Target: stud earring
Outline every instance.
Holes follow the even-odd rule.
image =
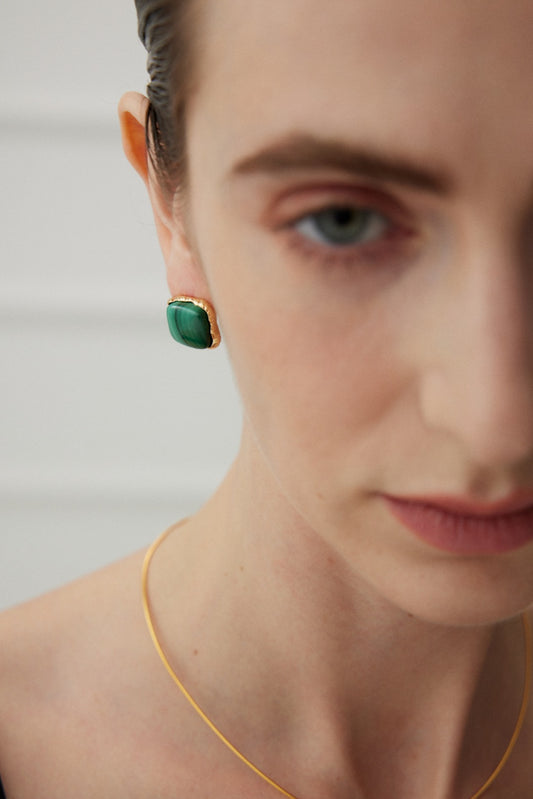
[[[187,296],[180,296],[170,298],[167,305],[167,319],[170,332],[173,338],[180,343],[197,349],[214,348],[219,345],[221,338],[214,309],[208,301]]]

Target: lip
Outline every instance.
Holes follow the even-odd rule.
[[[398,497],[390,495],[382,495],[384,501],[392,515],[419,538],[437,549],[460,555],[490,555],[501,554],[515,550],[533,541],[533,492],[516,492],[501,500],[490,503],[484,503],[468,498],[442,495]]]

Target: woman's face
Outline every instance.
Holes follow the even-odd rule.
[[[419,0],[309,0],[207,0],[201,26],[199,88],[189,107],[190,235],[204,269],[261,457],[277,478],[280,490],[305,523],[336,548],[360,577],[403,608],[429,618],[468,621],[505,617],[533,602],[533,544],[499,555],[463,555],[443,551],[419,539],[392,517],[380,496],[458,495],[488,502],[504,497],[520,486],[533,489],[533,180],[533,5],[530,0],[429,2]]]

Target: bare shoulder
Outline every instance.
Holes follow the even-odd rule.
[[[17,687],[22,690],[34,692],[44,688],[42,684],[43,673],[51,679],[60,679],[63,663],[70,670],[76,658],[90,658],[93,666],[101,645],[106,638],[116,641],[114,633],[118,624],[123,632],[134,624],[140,607],[138,581],[143,553],[138,553],[38,598],[10,609],[0,614],[0,692],[8,684],[11,690]],[[37,686],[31,678],[36,671],[42,676]],[[50,671],[42,672],[48,666]]]
[[[222,796],[220,782],[206,768],[206,753],[214,749],[213,774],[230,774],[222,780],[227,795],[251,795],[250,791],[235,790],[235,759],[218,742],[170,681],[154,649],[144,619],[140,587],[143,553],[139,553],[45,596],[0,614],[0,771],[8,799],[34,799],[37,795],[56,799],[98,799],[102,796],[133,799],[155,796],[166,799],[209,799]]]
[[[9,785],[16,785],[16,796],[41,795],[43,785],[50,784],[50,795],[64,795],[58,784],[67,781],[75,763],[78,774],[81,762],[91,758],[101,761],[103,751],[117,752],[117,740],[124,740],[124,730],[137,727],[139,723],[131,697],[145,681],[142,676],[151,668],[152,655],[144,626],[139,587],[142,553],[138,553],[60,589],[0,614],[0,770],[9,797]],[[84,796],[85,792],[76,790],[77,795]]]
[[[124,603],[119,600],[136,590],[134,574],[140,573],[141,553],[136,554],[32,600],[0,613],[0,639],[2,643],[0,666],[2,670],[8,668],[12,657],[18,658],[24,653],[36,646],[55,654],[55,647],[67,637],[71,644],[73,632],[84,635],[95,622],[99,622],[98,611],[105,607],[107,614],[111,610],[110,621],[113,617],[113,609],[122,616],[124,612]]]

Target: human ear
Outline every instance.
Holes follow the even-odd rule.
[[[123,149],[128,160],[147,185],[149,177],[148,168],[148,157],[146,145],[145,122],[149,103],[148,98],[137,92],[126,92],[119,101],[118,110]]]
[[[206,299],[211,301],[202,270],[188,240],[181,212],[161,188],[151,166],[146,144],[146,118],[149,102],[145,96],[136,92],[127,92],[120,100],[118,110],[123,149],[128,160],[145,184],[150,198],[159,240],[167,270],[167,279],[171,295],[188,295]]]

